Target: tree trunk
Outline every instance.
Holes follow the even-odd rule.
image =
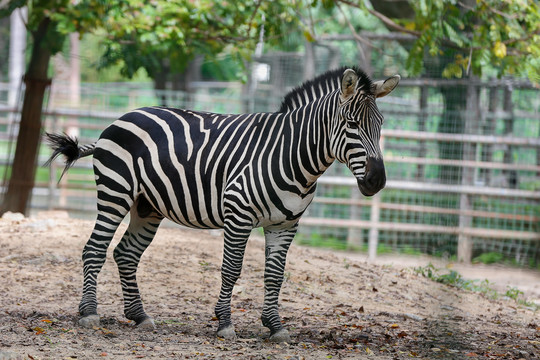
[[[463,134],[465,121],[464,116],[466,108],[467,90],[462,86],[454,86],[452,87],[441,87],[441,92],[443,96],[445,108],[442,118],[437,130],[441,133]],[[457,142],[453,142],[439,141],[439,158],[445,159],[461,160],[463,155],[463,143]],[[457,166],[452,166],[440,165],[439,178],[441,183],[450,184],[459,184],[461,181],[461,168]]]
[[[160,102],[159,106],[167,106],[167,98],[165,94],[167,86],[167,77],[168,73],[164,70],[155,74],[153,79],[154,81],[154,89],[159,102]]]
[[[21,115],[21,119],[15,154],[8,187],[0,212],[2,214],[7,211],[18,212],[26,214],[29,201],[34,184],[36,168],[35,164],[40,142],[42,107],[46,88],[51,84],[47,76],[48,65],[52,54],[47,42],[47,36],[51,26],[50,18],[44,18],[33,35],[34,41],[30,62],[24,80],[26,87]]]

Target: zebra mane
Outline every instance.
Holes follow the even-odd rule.
[[[365,72],[358,67],[343,66],[343,67],[333,70],[328,71],[311,80],[305,82],[292,90],[284,97],[279,110],[280,113],[288,112],[304,105],[323,95],[325,95],[337,89],[340,85],[341,79],[344,71],[349,68],[353,69],[359,77],[357,88],[361,88],[365,89],[370,93],[372,82]]]

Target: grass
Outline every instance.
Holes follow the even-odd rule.
[[[479,256],[474,258],[472,261],[474,263],[493,264],[494,263],[502,263],[504,259],[504,255],[500,253],[496,252],[486,252],[488,253],[483,253]]]
[[[491,299],[497,299],[501,298],[512,299],[517,303],[532,309],[536,311],[540,310],[540,305],[535,303],[526,301],[523,297],[523,292],[514,287],[507,287],[506,292],[502,295],[492,288],[492,284],[487,279],[481,280],[469,280],[465,279],[456,271],[452,270],[448,273],[441,274],[441,269],[436,268],[433,264],[430,263],[426,266],[413,268],[414,272],[419,275],[440,283],[462,289],[480,293]]]

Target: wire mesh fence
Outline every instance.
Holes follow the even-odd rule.
[[[367,249],[368,244],[377,244],[379,252],[394,251],[409,253],[419,252],[448,257],[462,256],[466,260],[474,259],[486,253],[501,253],[507,261],[523,265],[538,266],[540,259],[539,247],[540,201],[540,124],[538,91],[532,87],[501,81],[474,83],[439,80],[404,80],[397,95],[378,105],[386,118],[382,138],[388,180],[386,189],[373,200],[361,200],[355,192],[355,183],[343,177],[348,171],[342,166],[336,166],[332,171],[333,179],[326,184],[323,176],[317,195],[301,230],[301,242],[322,242],[326,245],[341,249],[354,248]],[[440,89],[450,85],[468,96],[445,94]],[[448,107],[448,101],[463,101]]]
[[[509,261],[522,265],[540,266],[540,100],[538,89],[525,82],[514,80],[497,80],[482,82],[477,80],[403,79],[398,90],[378,103],[385,120],[381,138],[388,179],[386,189],[371,199],[361,197],[350,171],[341,164],[335,163],[320,180],[315,199],[302,220],[296,242],[342,249],[385,252],[424,253],[451,258],[460,256],[470,260],[486,254],[499,254]],[[271,54],[258,59],[258,64],[267,65],[259,79],[249,80],[247,84],[211,82],[191,83],[191,92],[154,91],[149,84],[86,84],[80,88],[80,97],[74,103],[69,87],[53,83],[44,121],[45,131],[64,132],[79,136],[81,143],[93,142],[103,129],[123,113],[137,107],[166,103],[170,106],[225,113],[276,111],[285,93],[303,80],[303,57],[298,54]],[[55,208],[78,212],[79,216],[94,216],[96,206],[91,159],[81,159],[57,186],[62,164],[54,163],[51,171],[39,168],[32,203],[34,209]],[[0,106],[0,125],[1,169],[6,174],[10,161],[9,144],[14,141],[16,118],[7,106]],[[323,53],[315,67],[319,73],[333,61],[331,52]],[[42,146],[38,163],[42,164],[50,152]],[[0,99],[7,98],[2,93],[5,87],[0,87]]]

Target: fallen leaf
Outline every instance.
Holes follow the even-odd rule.
[[[46,330],[40,327],[34,327],[33,330],[35,331],[35,335],[46,334]]]
[[[465,354],[465,356],[470,357],[478,357],[478,355],[476,353],[472,352]]]

